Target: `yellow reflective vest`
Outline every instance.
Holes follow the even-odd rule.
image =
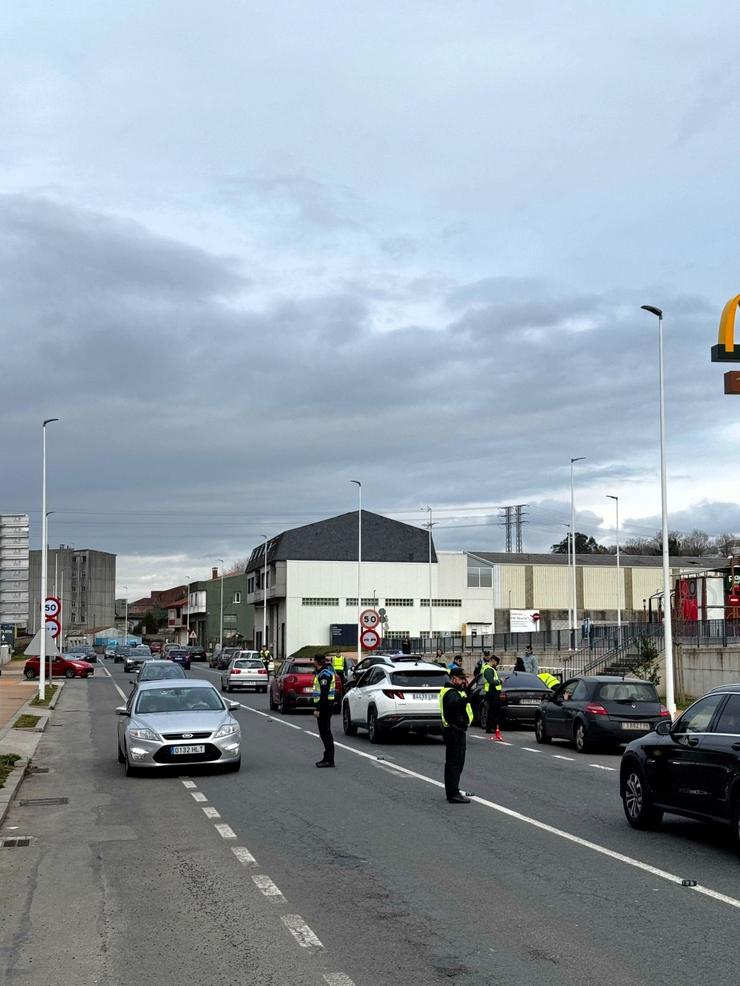
[[[560,684],[560,680],[556,677],[546,672],[542,672],[536,676],[549,688],[552,689]]]
[[[457,691],[466,703],[466,711],[468,718],[469,724],[472,724],[474,718],[472,709],[468,700],[467,693],[461,689],[455,689],[451,686],[446,686],[441,688],[439,694],[439,708],[443,727],[448,727],[448,723],[445,718],[444,713],[443,700],[446,693],[450,691]]]
[[[491,687],[491,683],[485,678],[485,674],[486,670],[490,670],[493,672],[494,680],[494,690],[498,692],[502,691],[502,683],[497,670],[494,666],[484,663],[481,668],[481,674],[483,677],[483,690],[484,694],[488,693]]]
[[[336,697],[336,675],[334,671],[329,665],[325,665],[318,673],[314,675],[312,687],[312,697],[315,704],[319,703],[321,696],[321,690],[320,675],[326,676],[327,672],[331,674],[331,684],[327,695],[328,701],[333,702]]]

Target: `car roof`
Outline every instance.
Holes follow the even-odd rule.
[[[565,676],[564,680],[573,680],[573,678],[579,678],[585,682],[594,683],[613,683],[615,682],[624,683],[652,684],[644,679],[634,677],[630,677],[618,675],[574,675],[572,679]]]
[[[727,684],[724,684],[711,689],[707,694],[722,693],[735,693],[740,692],[740,683],[731,683]]]
[[[411,662],[405,662],[400,666],[396,662],[380,665],[376,665],[376,667],[381,667],[385,670],[399,671],[410,670],[424,670],[438,672],[448,674],[447,669],[433,663],[419,660]]]
[[[156,666],[160,666],[169,668],[173,667],[173,662],[168,660],[160,659],[154,659],[145,662],[144,666],[149,667]]]
[[[170,680],[179,682],[177,687],[198,688],[214,688],[210,681],[206,681],[202,679],[187,678],[183,679],[179,678]],[[152,689],[163,687],[162,682],[169,679],[160,679],[156,680],[143,682],[138,686],[141,690]]]

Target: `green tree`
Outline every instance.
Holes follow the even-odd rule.
[[[609,549],[605,546],[598,543],[593,537],[576,531],[575,542],[576,554],[605,554],[609,553]],[[551,553],[567,554],[569,537],[567,535],[562,541],[551,546]]]

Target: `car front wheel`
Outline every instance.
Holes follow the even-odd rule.
[[[75,677],[75,673],[73,669],[67,669],[65,672],[65,678],[70,679],[74,678]]]
[[[24,677],[28,680],[33,680],[36,676],[36,672],[31,668],[24,669]]]
[[[535,718],[535,733],[536,741],[541,744],[549,744],[551,741],[551,737],[547,734],[545,724],[543,717],[540,715]]]
[[[270,688],[269,697],[269,707],[270,711],[276,711],[278,707],[273,698],[273,692]]]
[[[344,735],[353,736],[357,734],[357,727],[352,723],[351,718],[349,704],[348,702],[344,702],[342,708],[342,720]]]
[[[635,829],[648,829],[657,827],[662,820],[663,812],[654,806],[645,781],[644,775],[639,767],[635,764],[628,767],[623,773],[621,783],[621,793],[625,815],[629,824]]]

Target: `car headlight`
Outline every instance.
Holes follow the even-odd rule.
[[[129,730],[129,736],[138,739],[154,741],[158,741],[159,737],[155,732],[147,728],[135,728]]]
[[[220,727],[214,735],[214,738],[221,738],[239,733],[239,725],[236,723],[226,723]]]

